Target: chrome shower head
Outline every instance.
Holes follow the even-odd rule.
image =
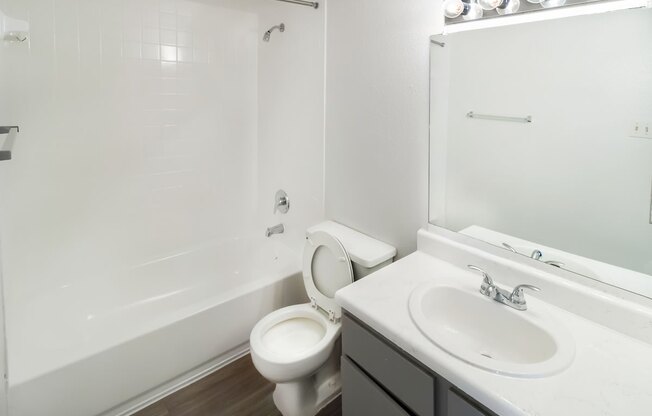
[[[282,23],[279,25],[274,26],[264,33],[263,40],[263,41],[268,42],[270,41],[271,35],[274,30],[278,29],[281,33],[285,31],[285,25],[286,24]]]

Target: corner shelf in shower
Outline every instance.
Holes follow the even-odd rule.
[[[19,126],[0,126],[0,135],[8,134],[8,135],[5,139],[1,149],[0,147],[0,161],[11,160],[12,158],[12,150],[15,139],[17,134],[20,130]]]

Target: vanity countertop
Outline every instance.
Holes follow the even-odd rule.
[[[419,251],[337,292],[336,299],[341,306],[428,367],[501,416],[648,416],[652,410],[652,345],[613,330],[528,295],[529,311],[533,311],[563,324],[572,335],[576,346],[575,359],[569,367],[556,375],[540,378],[518,378],[499,375],[470,365],[452,356],[429,341],[412,321],[408,308],[408,300],[414,288],[426,282],[449,283],[453,279],[458,286],[466,290],[477,291],[481,282],[481,276]],[[500,276],[495,277],[500,285]]]

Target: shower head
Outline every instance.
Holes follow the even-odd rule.
[[[263,40],[263,41],[268,42],[270,41],[271,35],[274,30],[278,29],[281,33],[285,31],[285,25],[286,24],[282,23],[279,25],[274,26],[264,33]]]

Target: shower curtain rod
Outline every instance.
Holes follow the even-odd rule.
[[[275,1],[280,1],[295,4],[306,6],[308,6],[316,9],[320,6],[318,2],[307,1],[303,0],[277,0]]]

